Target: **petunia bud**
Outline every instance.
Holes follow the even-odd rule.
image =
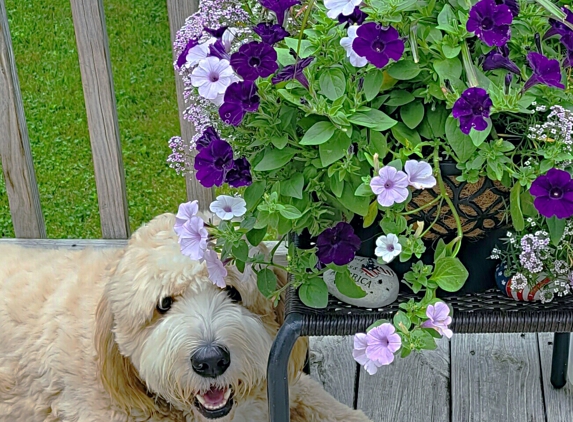
[[[539,33],[535,33],[534,37],[535,43],[537,49],[540,54],[544,54],[543,53],[541,42],[541,37]]]
[[[509,94],[509,91],[513,76],[511,73],[507,73],[505,77],[505,93],[506,95]]]

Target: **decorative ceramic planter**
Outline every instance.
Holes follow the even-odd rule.
[[[540,273],[538,277],[537,282],[533,287],[527,286],[523,289],[518,290],[513,288],[513,277],[507,277],[504,272],[505,268],[505,264],[501,264],[496,267],[495,278],[498,288],[509,297],[517,301],[541,301],[541,297],[543,290],[552,284],[551,280],[547,277],[545,273]]]

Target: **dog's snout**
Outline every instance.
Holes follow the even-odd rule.
[[[191,357],[191,362],[193,370],[200,375],[207,378],[215,378],[223,374],[228,368],[231,362],[230,354],[228,350],[222,346],[210,344],[199,348]]]

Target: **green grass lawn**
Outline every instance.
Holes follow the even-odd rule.
[[[49,238],[101,238],[95,182],[79,66],[69,0],[6,0],[10,25],[42,206]],[[180,133],[166,4],[165,0],[104,0],[126,178],[130,222],[132,230],[157,214],[176,211],[179,203],[185,200],[185,182],[165,163],[170,151],[167,145],[169,138]],[[14,237],[3,177],[0,177],[0,237]]]

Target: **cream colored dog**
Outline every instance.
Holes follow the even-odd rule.
[[[181,255],[173,227],[175,216],[166,213],[136,231],[125,249],[72,251],[27,249],[11,246],[0,246],[0,422],[77,421],[82,422],[139,421],[215,421],[268,422],[265,378],[268,353],[280,322],[275,307],[258,292],[252,272],[229,269],[227,290],[219,289],[209,280],[204,266]],[[368,422],[362,412],[353,410],[337,402],[309,377],[301,373],[307,344],[299,340],[293,352],[290,364],[292,421]]]

